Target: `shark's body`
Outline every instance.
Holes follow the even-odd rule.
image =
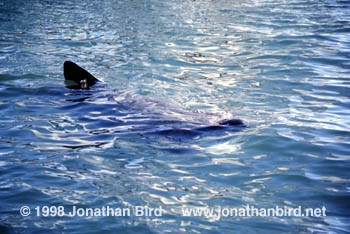
[[[91,74],[87,71],[73,62],[69,61],[65,61],[63,67],[66,87],[72,89],[88,89],[92,86],[100,82],[102,82],[96,78]],[[244,127],[246,126],[242,120],[238,119],[224,119],[217,122],[217,124],[209,126],[200,127],[196,129],[200,132],[204,131],[208,131],[221,129],[227,127]]]

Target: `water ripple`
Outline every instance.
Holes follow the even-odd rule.
[[[311,233],[315,232],[344,233],[348,230],[349,165],[350,49],[348,1],[322,0],[262,1],[258,0],[238,1],[221,0],[215,1],[170,0],[124,1],[18,1],[0,1],[0,188],[0,232],[40,232],[44,231],[69,232],[156,232],[221,233],[225,232],[270,233]],[[165,208],[163,217],[99,217],[63,218],[22,217],[18,216],[18,206],[61,205],[68,207],[74,204],[83,207],[99,207],[106,205],[117,207],[130,207],[141,205]],[[184,217],[181,212],[182,207],[241,207],[248,204],[266,208],[278,206],[327,207],[327,217]],[[107,84],[88,90],[69,90],[64,87],[61,64],[66,60],[75,61]],[[217,126],[219,120],[237,118],[245,120],[246,128]]]

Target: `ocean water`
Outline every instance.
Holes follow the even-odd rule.
[[[124,0],[82,1],[0,0],[0,233],[328,233],[350,233],[350,2],[346,0],[195,0]],[[65,87],[62,68],[64,60],[74,61],[105,82],[88,90],[70,90]],[[243,209],[248,206],[261,210],[276,207],[324,209],[325,214],[308,216],[229,215],[218,210]],[[89,208],[101,210],[105,207],[132,211],[123,215],[68,215],[75,207],[83,210]],[[212,128],[220,119],[241,118],[247,127]],[[186,209],[216,211],[211,215],[184,215]],[[153,208],[162,212],[145,213]],[[138,206],[144,213],[135,213]]]

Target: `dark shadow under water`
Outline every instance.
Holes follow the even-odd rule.
[[[114,101],[114,97],[124,94],[109,90],[105,91],[105,86],[98,86],[91,89],[69,89],[66,94],[69,98],[65,98],[66,105],[61,108],[71,111],[73,116],[79,116],[79,121],[89,123],[87,127],[90,133],[97,135],[101,133],[104,134],[107,132],[139,133],[147,137],[155,137],[172,139],[180,141],[191,140],[200,136],[224,135],[228,132],[232,133],[240,131],[246,127],[245,123],[239,119],[223,119],[214,123],[210,123],[210,121],[203,120],[203,114],[200,119],[196,119],[197,112],[180,109],[176,110],[172,109],[176,116],[172,116],[167,113],[162,113],[163,103],[158,107],[156,101],[154,106],[151,100],[148,100],[144,103],[140,104],[133,100],[133,97],[128,96],[127,102]],[[187,112],[190,118],[186,119]],[[152,109],[147,107],[152,104]]]

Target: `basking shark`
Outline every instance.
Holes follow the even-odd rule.
[[[88,72],[88,71],[71,61],[65,61],[63,67],[65,82],[66,87],[70,89],[87,90],[91,87],[99,83],[102,83],[102,81],[98,79]],[[175,133],[176,134],[180,133],[189,134],[185,131],[189,131],[193,135],[199,135],[204,132],[216,130],[228,130],[237,131],[246,126],[242,120],[234,118],[235,119],[223,119],[218,121],[214,124],[209,125],[202,124],[194,129],[189,130],[183,129],[170,129],[158,131],[158,133],[167,135]]]

